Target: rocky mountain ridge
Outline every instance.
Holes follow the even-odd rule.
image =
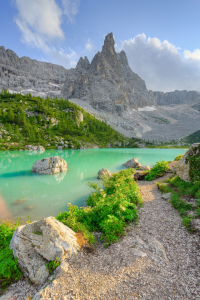
[[[5,49],[2,45],[0,48],[0,90],[5,89],[10,90],[16,92],[22,92],[22,94],[26,94],[30,92],[35,96],[38,95],[45,97],[48,95],[52,97],[58,96],[66,77],[68,70],[61,66],[45,62],[41,62],[36,60],[31,59],[28,57],[23,57],[19,58],[17,54],[13,51],[9,49],[5,50]]]
[[[104,44],[101,52],[98,52],[90,63],[87,57],[80,58],[75,69],[66,70],[64,67],[44,62],[41,62],[25,57],[20,58],[11,50],[0,47],[0,89],[6,89],[24,94],[31,92],[32,95],[44,97],[49,96],[51,97],[66,98],[82,107],[99,119],[107,121],[113,128],[127,136],[132,136],[149,140],[167,141],[180,139],[198,130],[200,123],[200,93],[193,91],[177,91],[165,93],[161,92],[148,90],[144,81],[130,69],[125,51],[118,53],[115,51],[113,34],[109,33],[105,38]]]
[[[102,51],[97,53],[90,64],[86,56],[84,59],[81,57],[75,69],[71,69],[67,75],[66,80],[63,86],[62,93],[63,98],[74,98],[81,99],[88,102],[94,109],[121,115],[124,111],[128,111],[130,109],[136,109],[143,106],[156,104],[153,94],[148,91],[144,81],[130,69],[125,52],[116,53],[114,46],[114,41],[113,34],[111,33],[106,36]]]

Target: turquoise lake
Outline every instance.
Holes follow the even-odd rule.
[[[31,220],[35,220],[50,216],[56,216],[59,212],[67,209],[69,203],[78,205],[79,207],[84,206],[84,203],[91,191],[87,184],[89,181],[94,182],[100,182],[97,178],[97,174],[100,169],[105,168],[113,173],[125,168],[121,165],[128,160],[136,157],[142,165],[149,165],[151,168],[157,161],[164,160],[168,161],[173,160],[176,156],[185,152],[185,149],[162,149],[129,148],[125,149],[104,149],[70,150],[47,150],[42,153],[31,151],[12,151],[0,152],[0,219],[8,217],[13,220],[19,218],[22,222],[27,220],[28,214]],[[68,171],[53,175],[42,175],[31,172],[32,166],[35,161],[47,157],[57,155],[65,159],[68,165]],[[14,203],[20,199],[24,199],[18,204]]]

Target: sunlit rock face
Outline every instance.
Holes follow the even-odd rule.
[[[65,80],[68,70],[61,66],[45,62],[40,62],[36,60],[33,60],[28,57],[23,57],[19,58],[17,54],[13,51],[9,49],[5,50],[5,49],[2,45],[0,48],[0,90],[5,89],[15,92],[21,92],[24,94],[31,92],[32,95],[39,95],[45,97],[48,95],[54,97],[59,95],[63,84]]]
[[[104,44],[102,48],[102,51],[97,53],[90,64],[86,56],[84,59],[81,57],[75,69],[71,69],[67,76],[63,87],[62,94],[63,98],[78,98],[87,101],[93,108],[113,113],[122,114],[123,112],[133,108],[137,109],[138,106],[153,105],[154,103],[154,97],[147,89],[144,81],[130,69],[125,52],[116,53],[114,46],[115,43],[112,32],[105,37]]]

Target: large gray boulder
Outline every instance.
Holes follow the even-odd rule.
[[[180,161],[179,162],[176,168],[176,174],[183,180],[187,182],[191,181],[190,175],[189,174],[190,168],[190,164],[188,160],[189,156],[195,156],[199,155],[199,147],[198,149],[199,143],[194,143],[184,155]]]
[[[42,174],[46,174],[50,175],[62,172],[67,171],[67,164],[65,160],[58,156],[52,156],[54,157],[49,157],[39,160],[34,163],[32,168],[32,172],[34,172]]]
[[[143,166],[139,163],[139,162],[137,158],[132,158],[134,159],[129,160],[125,163],[122,165],[128,168],[130,167],[131,168],[139,168]]]
[[[112,173],[108,170],[104,168],[98,171],[97,179],[102,179],[104,177],[111,177],[112,175]]]
[[[32,283],[37,284],[41,284],[45,282],[49,276],[49,269],[44,265],[49,261],[53,261],[57,258],[61,262],[66,258],[72,257],[72,254],[76,254],[80,251],[80,247],[77,241],[75,232],[68,227],[63,224],[52,217],[48,217],[38,221],[18,227],[14,233],[12,239],[10,243],[10,249],[13,249],[13,254],[18,260],[19,265],[23,272],[24,276],[29,278]]]

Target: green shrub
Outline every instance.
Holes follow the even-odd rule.
[[[156,164],[144,178],[145,180],[150,181],[156,179],[156,178],[161,176],[165,174],[165,172],[169,169],[168,162],[164,161],[159,161],[161,162],[156,162]]]
[[[191,210],[192,206],[191,204],[187,203],[184,201],[180,199],[180,195],[177,193],[172,193],[171,198],[171,202],[173,207],[179,211],[181,216],[183,216],[185,212]]]
[[[184,155],[179,155],[175,157],[174,161],[180,161],[183,156]]]
[[[169,186],[162,183],[157,182],[157,185],[159,189],[162,193],[169,193],[174,191],[173,188],[172,188]]]
[[[18,265],[17,258],[14,258],[13,253],[13,251],[9,249],[9,245],[12,238],[12,236],[19,223],[12,225],[8,222],[4,222],[0,223],[0,279],[1,289],[2,291],[13,282],[18,280],[22,276],[22,272],[19,267]]]
[[[45,266],[49,269],[49,273],[52,274],[55,269],[60,265],[60,263],[58,259],[58,257],[55,257],[57,258],[53,261],[51,261],[45,264]]]
[[[142,205],[142,200],[139,191],[138,185],[132,177],[134,170],[132,169],[127,169],[114,174],[110,178],[103,181],[104,189],[100,189],[97,185],[93,184],[90,186],[98,190],[90,195],[86,201],[88,206],[80,209],[74,205],[69,205],[69,211],[60,213],[57,217],[57,219],[73,229],[76,232],[81,230],[86,240],[92,245],[94,242],[94,238],[91,232],[97,231],[102,232],[102,237],[101,239],[105,241],[105,246],[119,239],[120,236],[124,234],[124,230],[127,222],[135,222],[138,218],[138,214],[136,205]]]

